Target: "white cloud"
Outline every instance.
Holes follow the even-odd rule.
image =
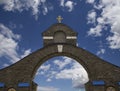
[[[9,11],[17,11],[22,12],[24,10],[32,10],[32,14],[35,15],[36,19],[37,18],[39,13],[40,13],[40,10],[39,9],[41,5],[43,9],[42,13],[43,12],[47,13],[48,11],[47,10],[47,6],[45,6],[46,0],[1,0],[0,3],[0,5],[3,5],[4,10]]]
[[[45,75],[48,70],[50,70],[51,65],[49,64],[45,65],[47,64],[42,64],[44,65],[41,65],[36,74],[37,75]]]
[[[88,23],[95,23],[96,19],[96,12],[93,10],[92,10],[88,12]]]
[[[6,63],[2,65],[4,66],[2,67],[6,67],[10,65]]]
[[[31,53],[31,49],[27,49],[29,50],[25,50],[23,55],[21,55],[21,58],[23,58],[30,54]]]
[[[21,55],[19,54],[18,53],[19,47],[18,42],[20,39],[20,35],[16,34],[13,33],[12,30],[11,30],[7,27],[4,25],[0,23],[0,57],[4,57],[3,56],[9,59],[11,63],[14,63],[21,59]],[[30,52],[30,50],[25,50],[24,56],[23,54],[22,57],[28,55]],[[8,63],[7,65],[5,64],[2,66],[8,66]]]
[[[66,69],[62,70],[58,73],[56,75],[56,79],[72,79],[74,73],[72,72],[75,70],[69,69]]]
[[[40,71],[39,73],[39,71],[35,74],[40,75],[38,74],[43,75],[46,73],[44,71]]]
[[[45,81],[49,82],[53,81],[49,78]]]
[[[109,42],[110,46],[108,46],[112,49],[120,49],[120,34],[114,34],[113,36],[109,36],[107,39]]]
[[[49,82],[53,80],[54,77],[55,79],[55,77],[58,72],[59,71],[54,71],[56,70],[55,68],[53,72],[53,70],[50,70],[47,74],[46,76],[47,80],[45,80]],[[51,68],[53,69],[52,66]]]
[[[93,4],[95,1],[96,0],[86,0],[87,3]]]
[[[105,53],[105,49],[100,49],[97,53],[97,55],[104,54]]]
[[[67,7],[69,12],[71,12],[73,10],[75,3],[72,1],[68,1],[65,3],[65,7]]]
[[[101,34],[102,30],[102,26],[100,25],[95,26],[97,27],[92,28],[88,31],[88,35],[99,36],[103,35]]]
[[[39,86],[37,90],[38,91],[59,91],[59,89],[57,88],[48,86],[48,87],[43,86]]]
[[[6,37],[11,39],[12,38],[17,40],[20,39],[20,35],[16,34],[15,34],[8,28],[2,24],[0,22],[0,34],[4,36],[6,36]]]
[[[98,10],[102,11],[99,16],[101,17],[97,17],[96,20],[97,22],[95,27],[91,28],[89,32],[91,33],[88,33],[89,35],[102,36],[102,33],[101,32],[107,29],[105,28],[109,26],[105,26],[108,25],[110,26],[110,30],[109,32],[113,35],[109,35],[106,37],[106,41],[107,40],[109,44],[109,48],[114,49],[120,49],[120,41],[119,43],[120,39],[120,28],[119,24],[120,26],[120,20],[119,22],[120,18],[120,0],[100,0],[98,4],[97,2],[93,4],[94,8]]]
[[[102,24],[100,25],[104,24],[104,22],[103,18],[99,17],[97,19],[98,24]]]
[[[65,0],[60,0],[60,6],[64,6]]]
[[[0,57],[5,56],[6,56],[11,59],[12,64],[13,63],[19,60],[20,59],[18,54],[17,51],[18,46],[18,42],[15,41],[20,39],[20,35],[16,34],[15,34],[8,28],[2,24],[0,24]]]
[[[47,71],[50,69],[51,65],[49,64],[47,65],[42,65],[40,68],[40,70]]]
[[[72,81],[73,87],[76,88],[83,88],[85,83],[89,82],[87,81],[89,80],[82,75],[79,75],[79,74],[75,76],[74,77]]]
[[[57,74],[56,75],[56,79],[71,79],[73,84],[73,87],[77,88],[82,87],[83,87],[86,82],[88,82],[88,75],[84,68],[78,63],[76,61],[74,64],[73,62],[73,66],[69,69],[66,69],[62,70]]]
[[[60,0],[60,6],[64,8],[67,8],[68,12],[69,12],[73,11],[74,7],[77,3],[74,2],[70,0],[66,1],[64,0]]]
[[[59,66],[59,69],[63,69],[64,67],[72,62],[72,59],[70,58],[64,57],[63,60],[56,60],[55,59],[54,64]]]
[[[35,19],[38,19],[39,14],[42,13],[44,15],[45,15],[50,11],[54,9],[54,5],[53,3],[46,0],[0,0],[0,4],[3,8],[5,11],[11,11],[9,12],[13,11],[11,12],[17,11],[21,12],[26,11],[31,11],[33,16],[35,16]],[[66,11],[71,12],[74,8],[74,6],[78,3],[73,2],[75,1],[70,0],[64,1],[66,0],[59,0],[60,3],[59,3],[63,10],[68,10]]]
[[[73,62],[71,68],[70,69],[66,69],[62,70],[58,73],[56,75],[56,79],[71,79],[72,81],[73,87],[75,88],[79,88],[83,87],[86,82],[88,82],[88,75],[84,68],[78,63],[77,62]]]
[[[45,16],[48,12],[48,9],[45,5],[44,7],[43,13]]]

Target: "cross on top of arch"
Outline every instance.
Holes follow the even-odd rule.
[[[60,15],[57,17],[58,23],[62,23],[61,22],[63,19]]]

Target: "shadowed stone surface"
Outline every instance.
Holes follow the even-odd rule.
[[[76,46],[76,43],[77,33],[75,33],[72,29],[65,25],[60,23],[60,24],[58,23],[47,29],[42,35],[43,35],[44,43],[44,47],[42,48],[22,59],[18,62],[10,66],[0,70],[0,82],[6,83],[5,84],[5,86],[0,88],[0,91],[7,91],[10,89],[8,88],[13,88],[18,91],[36,91],[37,84],[34,83],[33,80],[36,73],[36,72],[41,65],[49,59],[53,57],[60,56],[66,56],[74,59],[78,62],[84,67],[87,72],[89,77],[89,81],[85,86],[86,91],[107,91],[105,90],[109,87],[111,87],[115,88],[115,91],[120,91],[120,85],[117,83],[120,82],[120,67],[114,65],[107,62],[103,60],[91,53],[81,48]],[[98,80],[96,81],[103,80],[105,83],[105,85],[99,86],[100,85],[94,86],[91,82],[95,80]],[[27,82],[31,85],[28,87],[18,87],[18,84],[21,82]],[[62,46],[61,51],[57,51],[59,50],[58,44]],[[61,38],[60,36],[63,36],[62,39],[58,39]],[[58,34],[57,35],[55,35],[57,31]],[[67,36],[69,36],[69,38],[67,39]],[[57,39],[54,39],[55,38]],[[58,41],[60,42],[57,42]],[[60,33],[60,35],[59,34]]]

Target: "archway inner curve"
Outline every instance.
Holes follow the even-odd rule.
[[[60,56],[65,56],[73,59],[77,61],[75,62],[77,62],[81,65],[82,65],[85,70],[88,74],[88,78],[90,78],[90,73],[89,69],[88,69],[86,64],[83,62],[86,60],[82,60],[77,57],[78,56],[73,55],[68,52],[61,53],[56,52],[52,53],[48,55],[47,55],[40,60],[39,61],[34,68],[32,75],[33,80],[35,76],[37,72],[37,71],[41,65],[47,61],[48,60],[55,57]]]
[[[34,79],[36,83],[37,81],[38,86],[38,90],[36,91],[38,91],[44,88],[45,89],[47,88],[55,90],[56,89],[57,91],[60,84],[64,89],[60,89],[63,91],[64,91],[65,88],[67,91],[67,88],[63,86],[65,85],[69,88],[68,91],[70,88],[73,89],[84,89],[84,84],[88,82],[88,75],[86,71],[83,66],[74,59],[70,58],[71,57],[61,56],[55,56],[57,57],[53,57],[49,59],[41,65],[37,71],[35,78]],[[52,85],[52,86],[49,85],[53,84]],[[81,90],[83,91],[85,90]]]

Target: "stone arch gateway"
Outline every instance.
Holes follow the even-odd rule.
[[[82,65],[86,70],[88,74],[89,78],[89,82],[85,84],[85,87],[86,91],[120,91],[120,67],[116,66],[105,61],[96,56],[89,52],[81,48],[76,46],[77,40],[77,33],[72,30],[71,28],[66,25],[61,23],[58,23],[53,25],[44,32],[42,33],[44,45],[44,47],[34,52],[26,57],[22,59],[18,62],[10,66],[0,70],[0,83],[4,85],[0,85],[0,91],[36,91],[37,85],[37,84],[33,82],[34,77],[38,68],[47,60],[53,57],[58,56],[67,56],[74,59]],[[54,37],[54,35],[57,31],[61,31],[65,33],[65,38],[63,38],[61,42],[61,39],[57,39],[54,42],[54,38],[61,38],[59,37]],[[64,41],[63,39],[64,39],[66,40]],[[58,43],[57,40],[59,41]]]

